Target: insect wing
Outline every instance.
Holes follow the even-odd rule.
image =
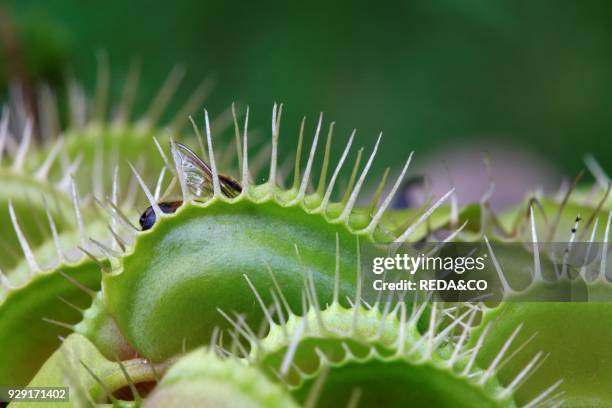
[[[238,196],[242,191],[242,187],[237,181],[232,178],[228,176],[223,175],[219,175],[219,178],[222,192],[228,197],[232,198]]]
[[[194,153],[191,149],[180,143],[175,143],[175,150],[179,159],[180,169],[183,173],[185,182],[191,194],[197,197],[204,197],[212,195],[212,172],[209,166]]]
[[[192,194],[197,197],[209,196],[213,194],[212,172],[211,168],[190,149],[184,145],[175,142],[176,147],[176,151],[180,160],[181,168],[185,177],[185,181]],[[242,188],[238,182],[228,176],[218,174],[221,191],[228,197],[234,197],[241,193]]]

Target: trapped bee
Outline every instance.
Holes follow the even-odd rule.
[[[196,197],[208,197],[213,195],[213,179],[212,171],[209,165],[196,155],[193,151],[183,144],[174,142],[175,148],[178,157],[180,170],[184,175],[186,185],[192,195]],[[221,191],[224,195],[230,198],[238,196],[242,191],[242,186],[235,180],[231,177],[222,174],[218,174]],[[139,222],[143,231],[150,229],[154,224],[156,220],[156,216],[153,209],[150,205],[140,217]],[[181,206],[183,202],[179,200],[170,202],[162,202],[158,204],[159,208],[165,213],[173,213]]]

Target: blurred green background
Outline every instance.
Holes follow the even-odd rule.
[[[176,109],[203,79],[212,76],[217,83],[205,107],[218,115],[234,100],[251,106],[253,125],[268,130],[272,102],[284,102],[283,135],[296,134],[302,114],[314,121],[319,111],[337,122],[336,150],[353,128],[358,128],[359,141],[368,148],[382,129],[385,136],[377,171],[387,163],[399,165],[412,148],[422,155],[453,144],[478,146],[481,141],[499,140],[533,152],[570,177],[583,167],[583,154],[592,152],[605,170],[612,164],[611,114],[612,110],[612,3],[608,1],[499,1],[335,2],[247,2],[182,0],[154,1],[3,0],[2,34],[7,35],[7,20],[22,44],[24,64],[33,81],[47,81],[59,87],[68,68],[93,92],[96,72],[96,51],[107,50],[112,72],[112,95],[118,97],[129,65],[136,57],[142,61],[141,86],[136,106],[144,108],[174,64],[181,63],[189,70],[172,107]],[[9,70],[4,55],[0,63],[0,96],[6,97]]]

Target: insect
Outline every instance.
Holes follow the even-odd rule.
[[[208,164],[196,155],[193,151],[183,144],[174,142],[175,148],[176,159],[179,164],[179,171],[183,172],[185,183],[191,194],[196,197],[207,197],[212,196],[213,192],[212,171]],[[229,176],[218,174],[221,191],[224,195],[230,198],[238,196],[242,191],[242,186],[235,180]],[[143,231],[151,229],[157,219],[153,209],[150,205],[140,217],[139,222]],[[182,204],[181,200],[169,202],[162,202],[158,204],[160,209],[165,213],[169,214],[174,213]]]

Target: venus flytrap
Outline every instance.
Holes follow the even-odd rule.
[[[235,313],[244,313],[249,324],[256,325],[264,317],[243,294],[249,290],[241,275],[247,274],[255,288],[261,290],[268,282],[268,268],[274,272],[285,289],[290,306],[296,310],[300,308],[303,279],[300,271],[304,268],[316,271],[316,286],[323,303],[331,301],[334,276],[331,272],[339,265],[341,285],[338,290],[342,299],[355,288],[354,274],[347,272],[355,269],[354,241],[358,235],[362,240],[375,242],[382,236],[388,240],[378,227],[384,223],[383,213],[390,200],[386,201],[375,218],[367,212],[355,210],[354,205],[375,153],[376,147],[352,190],[344,194],[349,197],[346,204],[326,202],[318,193],[306,194],[308,179],[314,164],[320,120],[298,190],[286,190],[270,184],[276,177],[273,171],[268,182],[256,185],[247,180],[236,197],[230,198],[217,168],[208,118],[205,114],[206,143],[210,165],[211,190],[199,197],[194,196],[193,184],[188,184],[183,162],[177,163],[176,167],[182,199],[187,199],[176,212],[169,214],[163,212],[141,176],[137,178],[149,200],[155,223],[148,231],[136,233],[136,241],[119,257],[118,268],[102,277],[104,308],[91,312],[90,316],[108,313],[138,352],[155,361],[161,361],[177,353],[186,343],[189,348],[197,346],[210,336],[214,328],[227,326],[227,322],[215,311],[219,307]],[[243,174],[248,174],[248,147],[245,127],[243,138]],[[342,168],[342,158],[332,177],[333,183]],[[336,238],[341,243],[340,257],[336,258]],[[278,136],[272,139],[272,152],[277,151]],[[269,292],[262,292],[263,301],[271,302]],[[296,246],[300,252],[300,263],[296,260],[294,250]],[[444,197],[431,207],[429,214],[442,203]],[[411,228],[424,222],[427,217],[421,217]],[[173,144],[173,158],[180,159]],[[413,238],[404,232],[401,240]],[[271,159],[271,169],[275,168],[274,154]],[[332,191],[332,185],[318,191]],[[91,333],[91,339],[96,342],[95,333]]]
[[[15,151],[12,155],[8,152],[8,140],[13,138],[9,131],[9,123],[10,117],[9,110],[4,108],[0,122],[0,183],[2,187],[0,191],[0,225],[7,226],[14,224],[15,218],[19,215],[21,219],[18,232],[12,233],[4,230],[0,240],[3,256],[0,257],[0,268],[7,274],[22,258],[22,244],[19,239],[19,234],[25,235],[30,238],[29,246],[35,247],[45,242],[50,236],[48,230],[41,230],[41,225],[46,225],[48,217],[54,217],[54,228],[59,232],[70,229],[75,226],[74,218],[64,216],[66,208],[70,208],[70,173],[54,177],[49,176],[49,169],[57,159],[59,153],[60,143],[54,145],[47,158],[36,163],[35,167],[31,169],[26,166],[26,158],[33,148],[31,144],[32,132],[31,122],[27,122]]]
[[[100,236],[102,225],[94,220],[82,231],[69,231],[58,233],[51,213],[47,211],[49,234],[53,236],[45,243],[33,249],[30,243],[30,237],[22,229],[23,219],[16,216],[11,203],[9,207],[14,230],[17,234],[24,260],[19,263],[3,277],[0,287],[0,355],[0,383],[9,385],[22,386],[26,384],[45,360],[58,345],[58,336],[63,334],[82,318],[81,313],[91,304],[91,297],[100,286],[100,267],[107,267],[107,262],[93,243],[87,240],[87,235]],[[95,261],[79,251],[78,247],[90,254],[94,253],[96,257]]]
[[[110,82],[107,58],[100,55],[96,93],[91,99],[87,97],[81,85],[72,78],[68,82],[67,126],[62,129],[59,105],[54,94],[47,86],[42,88],[36,127],[33,119],[24,119],[21,113],[27,110],[18,96],[3,108],[0,123],[0,225],[10,225],[8,202],[12,202],[16,214],[22,217],[22,229],[34,247],[51,238],[44,227],[47,222],[46,210],[51,211],[58,232],[76,227],[71,217],[64,217],[65,209],[70,207],[70,192],[72,179],[76,180],[76,188],[84,191],[87,200],[92,196],[103,199],[112,185],[114,170],[119,164],[123,167],[126,160],[134,163],[145,174],[148,181],[157,179],[151,170],[158,171],[161,161],[151,137],[157,135],[157,140],[167,141],[171,135],[179,134],[187,122],[187,117],[209,95],[212,82],[204,81],[168,123],[159,123],[184,74],[184,70],[178,66],[173,70],[143,115],[133,120],[132,107],[137,93],[139,70],[137,63],[130,69],[120,101],[110,110],[108,100]],[[19,260],[21,252],[14,234],[3,234],[0,246],[5,255],[0,258],[0,268],[7,273]],[[119,185],[130,193],[125,200],[126,208],[132,209],[138,192],[134,180],[130,181],[128,173],[123,172]],[[227,120],[221,117],[215,127],[222,128]]]
[[[30,145],[38,145],[23,158],[23,166],[28,169],[51,154],[57,155],[56,146],[61,145],[60,159],[49,164],[46,171],[51,178],[66,174],[73,174],[79,187],[99,198],[111,186],[113,169],[118,165],[123,166],[127,160],[135,164],[149,182],[155,179],[162,163],[152,140],[153,136],[164,143],[181,133],[188,122],[188,118],[210,94],[213,84],[211,80],[205,80],[193,91],[187,101],[174,112],[169,112],[168,106],[185,76],[185,69],[180,66],[174,67],[156,94],[142,113],[134,111],[134,105],[138,96],[138,81],[140,74],[139,63],[132,64],[126,76],[121,96],[118,101],[109,101],[111,85],[110,73],[106,57],[100,55],[94,96],[87,95],[82,85],[73,78],[68,78],[67,85],[68,104],[61,109],[53,92],[46,88],[40,98],[38,123],[39,133],[38,144],[32,139]],[[229,123],[226,111],[212,124],[217,130],[224,129]],[[82,166],[77,173],[76,166],[69,165],[66,158],[78,161]],[[21,111],[23,101],[17,100],[12,101],[15,110]],[[127,185],[129,173],[123,173],[120,185]],[[67,121],[58,113],[66,109]],[[135,197],[130,200],[134,204]]]
[[[415,301],[412,305],[388,303],[365,307],[357,290],[350,307],[343,307],[336,301],[321,310],[312,275],[308,275],[310,283],[305,285],[306,314],[298,315],[276,300],[270,309],[276,315],[268,317],[269,331],[262,339],[252,336],[257,331],[248,327],[244,320],[230,318],[226,313],[220,311],[232,324],[232,329],[249,344],[247,360],[263,369],[272,378],[287,386],[296,399],[306,406],[319,407],[348,405],[365,407],[380,404],[387,406],[405,406],[408,401],[417,406],[474,406],[509,407],[516,406],[512,397],[519,382],[533,371],[536,363],[542,359],[542,353],[536,353],[509,387],[502,387],[496,379],[496,367],[491,366],[486,370],[479,369],[475,363],[482,346],[470,347],[466,345],[478,308],[469,308],[459,317],[441,324],[449,313],[443,306]],[[550,402],[559,383],[554,381],[536,397],[532,406],[539,402]],[[425,311],[430,308],[426,329],[422,334],[418,327]],[[499,350],[498,358],[503,359],[507,346]],[[285,298],[280,290],[274,300]],[[460,334],[455,340],[451,335],[456,329]],[[236,345],[241,341],[234,335]],[[262,297],[253,289],[257,298]],[[262,310],[268,310],[262,303]]]
[[[540,363],[541,367],[528,379],[516,395],[517,401],[524,402],[535,397],[542,385],[553,375],[562,376],[563,382],[558,388],[568,406],[609,406],[612,402],[609,384],[612,380],[612,356],[607,345],[611,336],[612,308],[610,301],[612,286],[610,279],[607,244],[610,232],[610,206],[606,202],[610,190],[606,187],[585,202],[583,197],[576,201],[570,190],[557,201],[548,199],[529,202],[528,217],[515,223],[517,235],[528,233],[530,238],[524,238],[532,249],[523,253],[524,261],[532,264],[533,280],[527,287],[513,290],[505,303],[483,306],[482,319],[475,332],[482,333],[488,326],[493,328],[485,341],[478,361],[482,364],[490,364],[494,352],[519,324],[523,328],[516,338],[520,341],[529,340],[526,350],[541,350],[546,352],[546,360]],[[541,236],[559,237],[554,239],[571,243],[577,241],[593,244],[598,249],[591,249],[596,255],[589,273],[584,265],[570,274],[562,254],[551,254],[550,243]],[[571,302],[533,302],[522,300],[546,296],[559,288],[560,284],[577,299]],[[526,361],[524,357],[517,357],[500,369],[499,379],[505,384],[517,373]],[[551,283],[551,272],[544,269],[544,262],[552,256],[562,263],[564,267],[557,271],[556,284]],[[501,273],[511,275],[512,271],[507,269]]]
[[[158,382],[169,366],[175,360],[170,360],[163,364],[153,364],[144,359],[132,356],[121,360],[117,358],[110,359],[101,354],[97,348],[82,335],[74,333],[62,339],[59,347],[44,364],[29,384],[30,387],[69,387],[70,402],[53,403],[63,407],[77,407],[102,406],[110,403],[114,406],[140,406],[144,395]],[[10,406],[23,407],[33,407],[40,406],[40,402],[15,402]]]
[[[411,242],[450,239],[462,241],[505,240],[528,243],[566,232],[578,208],[585,224],[593,226],[592,242],[608,236],[609,226],[597,214],[610,210],[606,188],[559,200],[539,197],[526,218],[524,209],[496,216],[487,205],[494,183],[480,203],[457,209],[455,191],[431,199],[421,209],[391,210],[391,204],[410,168],[411,152],[385,198],[386,173],[366,206],[358,208],[381,138],[367,151],[352,152],[356,132],[352,132],[336,164],[331,158],[332,122],[324,142],[324,117],[319,116],[310,148],[303,151],[304,121],[301,128],[291,183],[285,189],[284,165],[278,156],[282,105],[273,106],[269,166],[249,150],[248,109],[242,131],[233,112],[237,143],[220,152],[207,111],[204,115],[204,137],[198,140],[209,173],[202,173],[171,138],[205,92],[199,89],[165,134],[157,130],[160,116],[183,74],[175,69],[141,120],[130,120],[137,70],[130,74],[123,97],[112,119],[107,113],[107,73],[102,66],[96,100],[92,106],[75,84],[71,85],[71,126],[60,136],[50,130],[42,150],[31,150],[28,128],[17,148],[0,150],[8,153],[6,178],[17,186],[6,193],[6,216],[16,233],[12,248],[21,253],[0,276],[0,332],[3,346],[12,349],[20,342],[36,358],[23,365],[27,356],[15,354],[0,371],[0,385],[15,366],[19,385],[26,383],[57,344],[56,335],[66,339],[34,378],[30,385],[70,385],[76,406],[106,403],[121,406],[216,403],[250,406],[368,406],[382,398],[391,406],[401,404],[407,396],[418,403],[434,406],[554,406],[566,401],[584,405],[610,402],[603,385],[588,383],[588,372],[596,372],[600,382],[608,381],[611,364],[601,346],[609,332],[608,304],[501,303],[495,307],[474,304],[444,305],[425,302],[412,304],[366,303],[355,271],[360,269],[356,242],[385,245],[394,241]],[[30,186],[47,200],[31,207],[44,219],[45,234],[19,211],[27,205],[11,191]],[[572,343],[583,343],[596,352],[580,361],[570,358],[555,329],[570,316]],[[601,276],[585,285],[589,297],[610,292],[609,284]],[[138,228],[135,201],[146,197],[149,229]],[[515,254],[518,263],[534,265],[532,250]],[[0,147],[6,143],[7,118],[0,123]],[[266,182],[254,183],[261,167],[269,168]],[[318,182],[314,184],[318,157],[322,156]],[[341,179],[348,178],[347,188],[340,189]],[[207,344],[210,348],[182,355]],[[93,202],[108,216],[100,217]],[[24,336],[26,327],[38,334]],[[238,175],[239,183],[223,173]],[[74,358],[76,348],[87,351]],[[45,338],[43,347],[32,339]],[[170,140],[170,153],[163,148]]]
[[[154,388],[149,396],[144,400],[143,407],[159,407],[168,406],[178,403],[185,407],[218,406],[238,406],[248,408],[295,408],[299,406],[291,397],[284,388],[272,382],[256,367],[250,366],[235,358],[223,358],[216,353],[214,349],[199,348],[180,358],[168,371],[161,382]]]
[[[16,386],[24,386],[59,344],[58,336],[63,336],[74,328],[92,302],[96,292],[100,287],[101,271],[110,269],[108,256],[114,246],[121,244],[125,231],[113,223],[106,225],[95,216],[95,212],[91,206],[84,206],[73,179],[69,178],[69,194],[60,219],[66,225],[73,224],[72,229],[58,229],[57,216],[51,211],[46,197],[41,200],[46,217],[45,222],[37,225],[37,234],[42,230],[47,241],[35,247],[36,239],[40,237],[24,228],[32,219],[18,215],[12,201],[7,205],[12,229],[17,239],[22,260],[2,275],[0,286],[0,348],[2,355],[0,359],[0,383]],[[117,195],[113,193],[113,201],[117,203]]]

